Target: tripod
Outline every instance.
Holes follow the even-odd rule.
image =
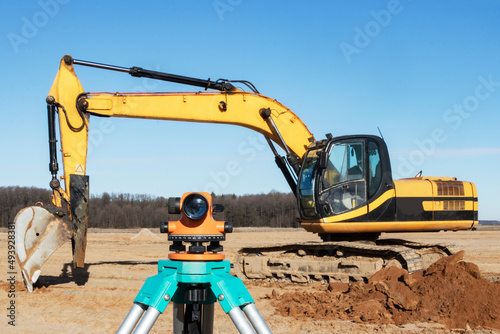
[[[165,309],[170,301],[174,302],[173,313],[173,334],[213,334],[214,303],[218,301],[223,309],[230,317],[239,332],[245,334],[249,333],[266,334],[271,332],[264,320],[258,311],[252,298],[243,283],[239,278],[230,275],[230,261],[194,261],[160,260],[158,264],[158,274],[148,278],[135,299],[132,307],[118,330],[116,334],[140,334],[149,333],[159,316]]]

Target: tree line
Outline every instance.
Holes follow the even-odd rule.
[[[104,193],[100,195],[91,195],[89,202],[89,227],[94,228],[158,228],[160,222],[178,220],[179,216],[168,213],[167,198],[141,194],[126,194]],[[224,212],[215,214],[215,220],[231,221],[234,227],[300,227],[296,220],[298,215],[296,199],[292,193],[282,193],[273,191],[267,194],[247,195],[216,195],[212,194],[214,203],[221,204],[225,207]],[[47,205],[51,203],[51,191],[46,189],[30,187],[0,187],[0,227],[7,227],[8,222],[12,222],[18,211],[25,207],[34,205],[38,203]]]
[[[500,221],[496,220],[483,220],[479,222],[479,224],[484,225],[500,225]]]

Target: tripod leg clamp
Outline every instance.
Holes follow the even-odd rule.
[[[236,307],[241,307],[245,305],[250,303],[254,303],[254,301],[246,288],[243,283],[239,278],[232,276],[227,272],[224,276],[215,276],[213,281],[211,283],[211,288],[218,300],[225,313],[227,313],[232,309]]]
[[[157,309],[161,314],[164,311],[178,287],[178,283],[175,279],[175,275],[164,276],[164,275],[159,274],[148,278],[139,292],[134,301],[134,303],[140,303]]]
[[[179,294],[175,296],[175,303],[186,303],[182,289],[187,284],[200,284],[205,286],[210,289],[221,305],[226,314],[235,307],[241,307],[250,303],[255,303],[242,281],[238,278],[230,275],[230,263],[227,261],[209,261],[205,262],[189,261],[181,261],[161,260],[158,264],[158,274],[147,279],[134,301],[134,303],[139,303],[156,308],[162,313],[170,301],[174,298],[174,294],[179,290]]]

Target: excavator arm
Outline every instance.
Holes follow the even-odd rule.
[[[277,101],[262,95],[250,84],[243,82],[251,87],[252,93],[237,89],[227,80],[210,81],[151,71],[136,67],[130,69],[77,60],[65,55],[60,62],[60,67],[46,101],[47,105],[49,125],[50,169],[52,176],[50,186],[53,190],[52,201],[54,207],[48,210],[38,207],[25,208],[16,217],[16,252],[28,289],[32,292],[32,285],[39,277],[42,265],[58,247],[71,239],[73,252],[73,267],[84,267],[88,220],[89,180],[86,174],[86,165],[90,116],[119,117],[238,125],[257,131],[265,136],[275,156],[278,166],[295,192],[296,182],[307,147],[315,139],[301,120],[289,109]],[[137,77],[143,77],[180,83],[217,90],[213,91],[169,93],[93,93],[85,92],[74,70],[74,64],[125,72]],[[59,123],[62,157],[64,169],[61,186],[58,176],[56,125]],[[287,160],[279,155],[274,147],[273,141],[287,153]]]

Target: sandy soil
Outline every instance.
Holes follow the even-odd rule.
[[[92,229],[88,235],[87,258],[87,269],[72,273],[71,262],[71,247],[69,243],[60,248],[47,262],[43,269],[38,285],[33,293],[29,293],[24,287],[19,269],[12,275],[7,266],[7,233],[0,233],[0,307],[3,311],[0,317],[0,333],[106,333],[115,332],[131,307],[133,300],[147,278],[156,274],[158,259],[167,258],[169,244],[166,235],[144,233],[128,230],[98,231]],[[325,319],[317,320],[278,315],[272,299],[273,294],[297,293],[321,291],[322,287],[306,285],[245,281],[245,285],[256,302],[257,307],[274,333],[500,333],[500,329],[485,328],[479,329],[446,329],[445,325],[433,322],[403,324],[399,326],[388,324],[361,324],[346,320],[338,321]],[[486,277],[493,281],[499,281],[500,274],[500,230],[479,229],[474,231],[382,235],[387,238],[400,238],[421,242],[446,242],[455,244],[465,251],[464,260],[478,265],[482,277]],[[295,230],[276,229],[272,230],[241,229],[228,235],[224,244],[227,259],[231,261],[237,249],[244,246],[254,246],[275,243],[284,243],[300,241],[319,240],[316,236],[299,229]],[[214,333],[236,333],[236,327],[218,304],[215,308]],[[152,329],[151,333],[172,333],[172,307],[170,304]],[[15,327],[8,324],[8,308],[13,301],[15,306]],[[16,278],[15,297],[9,296],[10,284],[6,281],[12,276]]]

